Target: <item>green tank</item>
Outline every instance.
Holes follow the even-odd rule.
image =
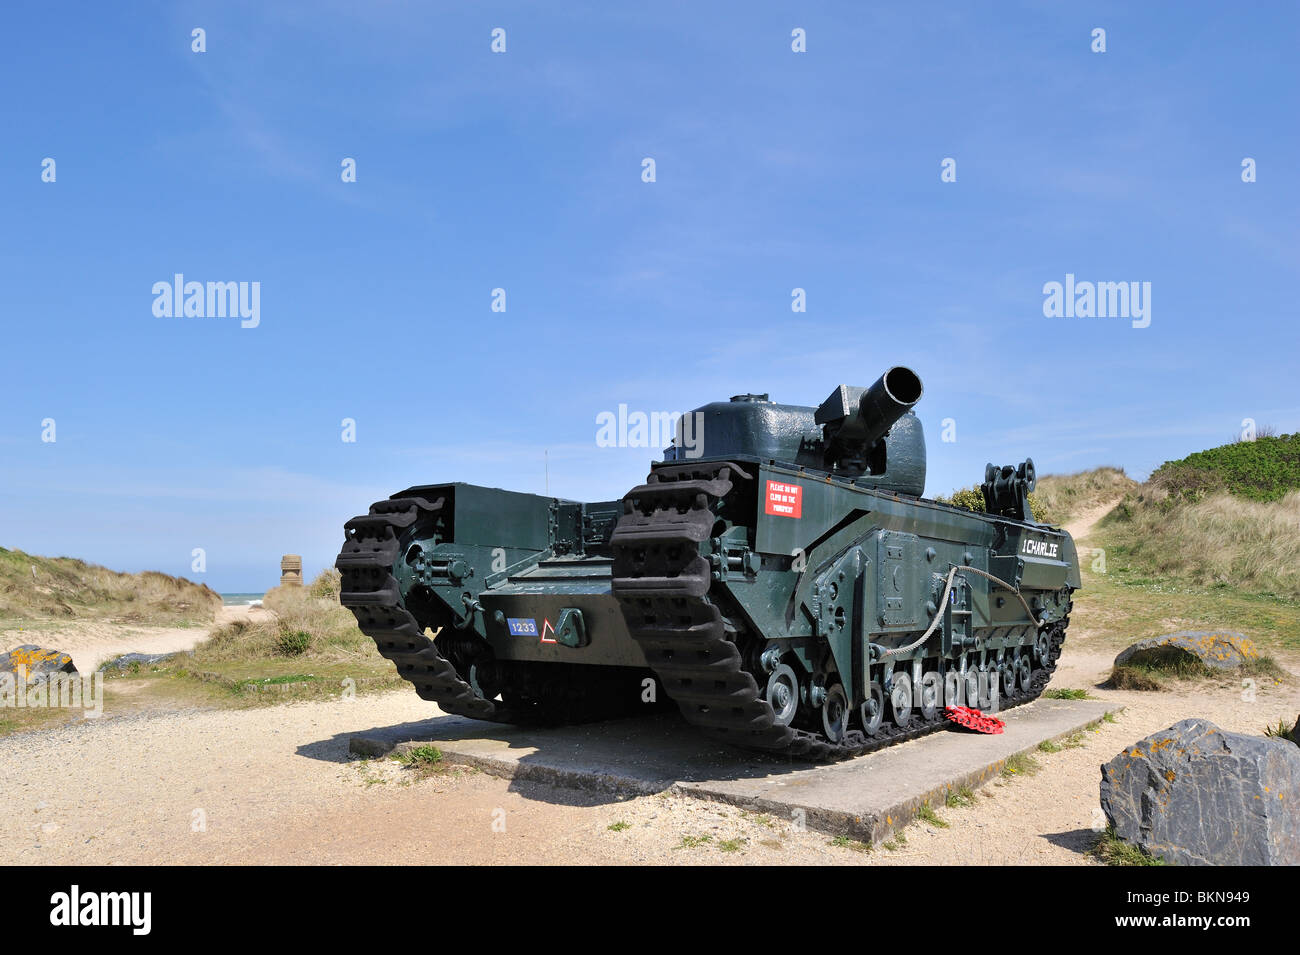
[[[868,388],[840,386],[817,408],[778,404],[753,393],[706,405],[682,419],[678,437],[644,483],[613,502],[586,503],[459,483],[412,487],[348,522],[337,565],[343,580],[341,599],[401,675],[445,711],[484,720],[551,723],[606,719],[675,703],[689,723],[733,744],[812,759],[846,758],[942,728],[949,703],[994,711],[1036,699],[1056,668],[1079,575],[1076,549],[1066,531],[1033,521],[1027,498],[1035,483],[1033,463],[985,468],[982,513],[924,499],[926,456],[921,422],[911,410],[923,393],[920,378],[906,367],[893,367]]]

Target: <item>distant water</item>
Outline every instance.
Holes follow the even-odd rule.
[[[256,593],[224,593],[220,594],[224,605],[230,605],[237,606],[241,605],[260,606],[265,592],[258,592]]]

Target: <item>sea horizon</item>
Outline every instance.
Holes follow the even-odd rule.
[[[265,597],[265,591],[260,592],[242,592],[220,593],[223,604],[229,606],[247,605],[255,602],[259,602]]]

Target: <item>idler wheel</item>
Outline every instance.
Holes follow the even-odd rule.
[[[909,676],[905,674],[898,674],[893,677],[890,696],[891,712],[894,723],[900,727],[904,726],[910,719],[912,711],[912,682]]]
[[[844,737],[848,722],[849,703],[842,683],[835,683],[827,692],[822,708],[823,727],[827,738],[832,742],[839,743]]]
[[[876,736],[882,726],[885,712],[885,702],[884,691],[878,682],[872,681],[868,688],[867,697],[861,705],[860,714],[863,730],[867,736]]]
[[[774,711],[775,721],[778,725],[789,725],[797,710],[799,699],[799,687],[797,675],[789,665],[781,664],[772,672],[767,685],[765,698]]]

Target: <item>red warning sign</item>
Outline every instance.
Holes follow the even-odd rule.
[[[802,487],[798,485],[768,480],[766,490],[765,512],[768,514],[796,518],[801,518],[801,503]]]

